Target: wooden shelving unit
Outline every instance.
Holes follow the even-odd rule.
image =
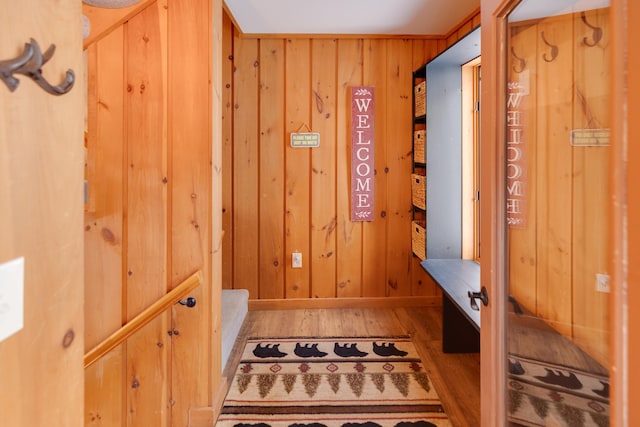
[[[412,151],[413,155],[412,162],[411,186],[412,192],[412,253],[422,260],[426,258],[426,177],[426,64],[413,72],[413,105],[412,124],[413,132]]]

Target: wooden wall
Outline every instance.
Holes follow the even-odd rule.
[[[143,3],[116,26],[104,25],[99,10],[85,6],[98,28],[105,27],[106,31],[94,37],[86,47],[88,67],[88,116],[86,177],[89,184],[89,197],[85,215],[85,288],[86,350],[89,350],[197,270],[204,273],[204,282],[192,293],[198,304],[193,308],[176,305],[162,314],[86,371],[85,416],[86,425],[97,426],[189,426],[189,413],[195,408],[212,408],[221,380],[219,274],[211,270],[221,231],[212,229],[214,207],[219,211],[218,175],[212,173],[212,155],[220,149],[212,145],[212,4],[221,10],[221,2],[206,0],[159,0]]]
[[[23,256],[23,326],[20,330],[0,342],[0,423],[4,426],[82,427],[84,329],[83,310],[82,216],[83,108],[81,36],[79,25],[81,13],[80,2],[73,0],[33,0],[4,6],[0,18],[0,61],[20,57],[31,36],[44,52],[53,43],[56,47],[55,55],[43,66],[43,76],[57,86],[69,68],[75,72],[76,82],[69,93],[59,96],[48,94],[25,75],[16,75],[20,85],[13,92],[0,82],[0,265]],[[7,321],[6,304],[15,304],[6,290],[16,284],[4,282],[4,275],[0,280],[0,325]]]
[[[613,419],[613,425],[623,422],[619,408],[623,410],[628,408],[628,425],[640,424],[640,405],[632,403],[640,401],[640,388],[632,386],[628,388],[628,396],[623,396],[618,392],[629,384],[637,384],[640,380],[640,364],[636,362],[640,354],[640,310],[633,309],[640,300],[640,224],[640,191],[633,191],[640,181],[640,144],[631,141],[640,141],[640,122],[634,118],[640,117],[640,50],[633,48],[634,44],[640,37],[640,26],[633,25],[640,17],[640,3],[630,1],[625,2],[626,24],[622,26],[621,2],[613,0],[613,4],[616,17],[612,27],[619,23],[625,38],[614,39],[624,45],[627,51],[623,61],[622,55],[615,58],[616,69],[615,76],[621,78],[615,83],[616,93],[620,88],[626,90],[626,102],[618,104],[615,112],[622,112],[624,107],[628,108],[627,115],[613,116],[626,121],[618,120],[615,127],[624,123],[625,143],[620,145],[620,149],[614,164],[620,167],[614,169],[616,177],[626,179],[616,196],[616,200],[626,200],[625,212],[628,228],[628,235],[624,235],[628,250],[626,256],[616,256],[615,268],[629,275],[619,277],[626,279],[624,290],[616,290],[618,302],[613,306],[616,319],[628,315],[623,331],[616,331],[616,345],[621,347],[623,334],[629,334],[623,338],[628,342],[628,354],[618,355],[615,366],[620,366],[624,377],[616,379],[614,386],[619,387],[614,396],[619,398],[616,404],[616,415]],[[616,364],[627,356],[628,370],[624,364]],[[626,170],[622,168],[623,155],[627,166]],[[626,80],[621,77],[623,71],[628,73]],[[620,54],[622,49],[618,48],[615,53]],[[624,198],[619,197],[624,193]]]
[[[411,250],[411,202],[410,185],[412,138],[412,72],[479,24],[479,14],[474,14],[446,37],[429,39],[297,37],[254,38],[238,34],[228,19],[224,20],[223,153],[223,227],[227,233],[223,250],[223,287],[249,289],[251,299],[284,299],[437,296],[436,287],[420,267]],[[375,221],[363,223],[350,221],[350,111],[349,86],[370,85],[375,87]],[[321,134],[320,148],[291,149],[288,135],[306,127]],[[291,253],[302,251],[303,269],[291,269]]]
[[[609,226],[607,201],[609,196],[609,146],[572,146],[570,132],[575,129],[609,129],[609,41],[608,11],[588,11],[585,16],[588,22],[601,28],[604,36],[596,46],[589,46],[584,40],[591,43],[592,30],[583,23],[579,14],[514,25],[511,30],[513,50],[526,66],[513,56],[509,65],[509,80],[529,86],[529,93],[522,96],[516,107],[523,134],[516,139],[522,154],[524,204],[524,224],[509,228],[510,291],[522,305],[546,321],[563,334],[570,337],[604,365],[608,366],[609,328],[609,295],[595,290],[596,274],[608,274]],[[558,46],[558,56],[552,59],[551,49],[541,37],[544,32],[547,41]]]

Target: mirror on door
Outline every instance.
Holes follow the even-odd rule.
[[[609,82],[608,1],[524,0],[508,15],[507,36],[505,162],[507,252],[506,273],[509,297],[507,319],[507,418],[512,425],[540,425],[601,426],[609,424],[609,398],[608,351],[609,333],[608,246],[610,239],[608,203],[609,191]]]

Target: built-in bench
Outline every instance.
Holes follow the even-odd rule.
[[[422,261],[421,265],[443,291],[443,334],[442,339],[443,353],[461,353],[478,352],[480,348],[480,311],[472,308],[469,292],[478,292],[480,288],[480,267],[478,263],[472,260],[452,259],[427,259]]]

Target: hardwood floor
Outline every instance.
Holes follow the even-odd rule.
[[[340,336],[371,336],[410,335],[427,369],[429,375],[453,426],[463,426],[475,427],[480,425],[480,353],[462,354],[443,354],[441,347],[442,321],[442,312],[440,307],[414,307],[408,308],[301,309],[293,310],[249,311],[224,373],[230,385],[239,362],[240,354],[248,337]]]

